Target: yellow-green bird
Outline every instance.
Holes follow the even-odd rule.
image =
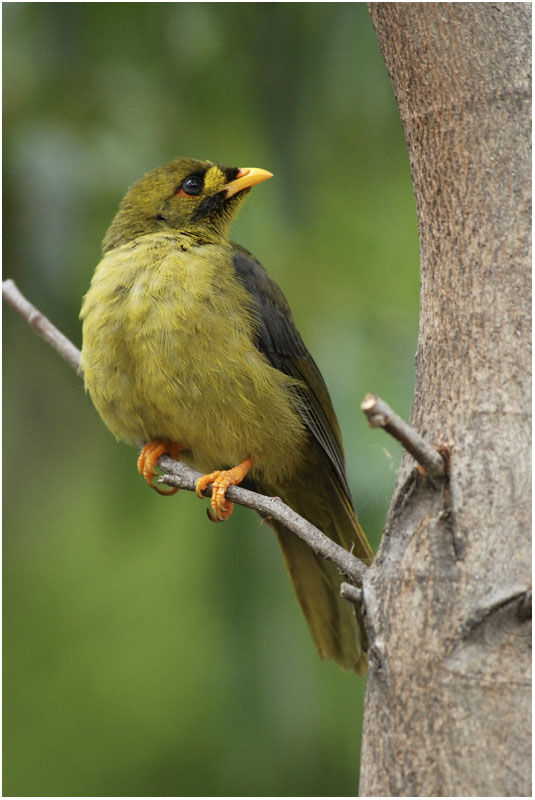
[[[258,492],[277,496],[330,537],[369,564],[373,553],[357,520],[346,476],[340,431],[325,383],[294,325],[290,309],[280,289],[250,252],[229,239],[229,226],[249,188],[272,176],[267,170],[223,166],[207,161],[179,158],[149,172],[129,188],[103,241],[103,253],[82,306],[83,334],[82,361],[86,387],[102,419],[116,437],[142,448],[137,467],[152,486],[158,458],[166,452],[206,473],[197,486],[198,494],[213,481],[212,518],[221,521],[230,515],[233,505],[224,497],[228,486],[243,481]],[[341,574],[279,523],[270,522],[277,534],[298,599],[321,657],[333,659],[343,667],[362,673],[366,666],[364,632],[350,605],[340,595]]]

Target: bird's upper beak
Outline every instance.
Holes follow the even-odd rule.
[[[273,174],[266,170],[258,168],[240,168],[235,179],[224,186],[223,190],[227,199],[243,189],[251,187],[267,179],[271,178]]]

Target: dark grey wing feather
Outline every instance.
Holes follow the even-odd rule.
[[[254,299],[254,305],[257,315],[258,330],[256,346],[272,366],[301,383],[296,391],[304,423],[331,463],[342,489],[353,507],[352,500],[345,472],[345,462],[339,427],[325,383],[321,374],[295,327],[289,306],[282,292],[253,255],[239,245],[234,245],[233,263],[238,278]]]

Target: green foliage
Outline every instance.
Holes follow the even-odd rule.
[[[399,448],[379,431],[370,431],[357,406],[367,390],[377,391],[405,416],[410,407],[417,324],[417,234],[408,163],[395,104],[365,4],[13,3],[4,5],[5,240],[4,272],[79,345],[78,308],[100,254],[99,243],[127,186],[148,169],[180,155],[272,170],[276,176],[252,194],[233,229],[233,237],[254,252],[285,291],[301,333],[325,375],[343,431],[350,478],[361,522],[375,545],[379,539],[399,459]],[[136,452],[114,442],[84,394],[80,379],[8,309],[4,315],[4,795],[348,795],[356,793],[363,681],[317,658],[270,530],[243,508],[225,525],[210,525],[200,501],[186,493],[167,499],[155,495],[135,473]]]

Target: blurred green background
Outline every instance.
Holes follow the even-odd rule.
[[[404,141],[390,85],[365,4],[4,3],[4,277],[14,277],[22,291],[80,346],[79,306],[99,257],[99,243],[127,186],[149,169],[178,155],[270,169],[276,177],[253,192],[233,229],[233,238],[253,251],[286,292],[302,335],[326,377],[344,434],[349,476],[362,523],[376,547],[392,490],[401,452],[383,432],[369,430],[358,404],[367,391],[377,391],[404,416],[410,412],[417,328],[418,266],[416,218]],[[295,599],[273,535],[251,512],[238,508],[227,524],[215,527],[206,519],[205,504],[186,492],[169,499],[150,491],[135,471],[136,452],[114,441],[84,394],[79,377],[10,310],[4,309],[4,795],[353,795],[357,790],[364,681],[318,659]]]

